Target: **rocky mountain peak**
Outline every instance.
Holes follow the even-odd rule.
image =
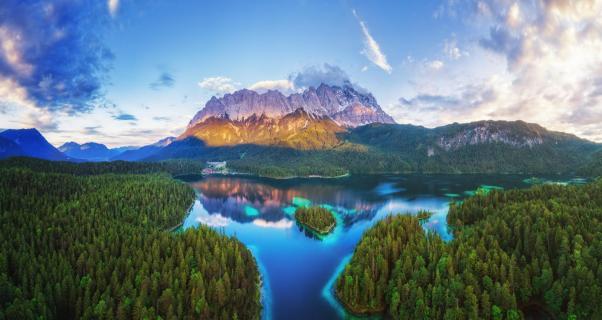
[[[369,93],[360,92],[350,83],[346,83],[341,86],[333,86],[322,83],[317,88],[311,87],[303,91],[286,96],[279,91],[271,90],[261,93],[247,89],[243,89],[219,98],[214,96],[208,101],[203,109],[199,111],[189,123],[188,129],[211,117],[223,117],[226,113],[231,120],[240,120],[248,118],[254,115],[264,115],[271,118],[280,118],[301,108],[306,112],[318,116],[328,116],[339,124],[345,127],[354,127],[371,123],[394,123],[394,119],[384,112],[378,104],[375,98]]]
[[[437,144],[446,151],[455,150],[468,145],[474,145],[490,143],[498,143],[505,144],[520,148],[530,148],[534,146],[542,144],[546,138],[551,139],[561,137],[536,124],[531,124],[521,121],[507,122],[509,121],[480,121],[461,125],[455,124],[445,126],[440,128],[443,134],[438,139]]]

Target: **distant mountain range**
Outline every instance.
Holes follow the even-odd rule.
[[[126,147],[109,148],[102,144],[92,142],[81,144],[74,142],[68,142],[57,148],[50,144],[36,128],[29,129],[11,129],[0,132],[0,159],[22,156],[57,161],[62,161],[83,162],[88,161],[92,162],[121,160],[134,161],[139,161],[146,158],[175,140],[175,137],[168,137],[149,145],[141,147],[126,146]]]
[[[138,161],[143,160],[151,156],[174,141],[175,141],[176,137],[167,137],[156,142],[152,144],[130,150],[127,150],[111,158],[111,160]]]
[[[11,129],[0,132],[0,158],[3,158],[15,156],[24,156],[49,160],[60,160],[67,161],[71,159],[53,146],[35,129]]]
[[[279,92],[271,91],[262,94],[248,90],[243,90],[218,98],[212,97],[204,108],[195,115],[184,132],[177,138],[170,137],[149,145],[138,148],[110,149],[98,143],[77,144],[72,142],[55,149],[34,129],[5,131],[0,134],[0,157],[23,155],[53,160],[90,161],[120,160],[133,161],[156,161],[172,159],[226,160],[230,168],[244,172],[276,177],[318,175],[333,176],[348,173],[506,173],[549,174],[578,172],[595,172],[602,152],[602,146],[566,133],[550,131],[538,125],[519,121],[483,121],[461,124],[456,123],[431,129],[420,126],[396,124],[378,105],[372,95],[360,92],[349,85],[341,87],[322,85],[315,89],[311,88],[303,92],[286,97]]]
[[[91,142],[82,144],[79,144],[75,142],[68,142],[57,148],[66,155],[72,158],[90,161],[108,161],[126,151],[137,149],[137,147],[122,147],[110,149],[103,144]]]

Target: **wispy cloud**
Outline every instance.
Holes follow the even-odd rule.
[[[113,117],[115,120],[126,121],[137,121],[138,119],[133,115],[125,113],[121,113],[119,114],[113,116]]]
[[[204,79],[198,83],[199,87],[210,91],[214,93],[227,93],[235,91],[240,84],[241,83],[236,82],[230,78],[221,76],[215,77],[209,77]]]
[[[86,128],[85,126],[82,133],[89,136],[99,136],[104,135],[101,131],[97,130],[101,128],[101,126],[87,126]]]
[[[175,80],[173,76],[169,73],[164,71],[160,73],[160,74],[156,80],[149,84],[149,87],[154,90],[158,90],[162,88],[169,88],[174,86]]]
[[[427,67],[433,70],[438,70],[442,69],[445,65],[443,61],[439,60],[435,60],[431,61],[428,61],[425,63]]]
[[[379,44],[375,40],[370,33],[366,24],[358,15],[354,8],[354,10],[352,10],[353,14],[359,23],[363,34],[364,40],[364,48],[362,52],[370,61],[380,68],[386,72],[390,74],[392,72],[392,68],[390,64],[389,64],[385,55],[382,51]]]
[[[444,54],[451,60],[457,60],[464,56],[468,56],[470,54],[466,51],[463,51],[459,48],[457,40],[454,35],[451,39],[447,39],[444,41],[443,50]]]

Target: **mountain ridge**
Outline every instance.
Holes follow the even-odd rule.
[[[280,117],[271,117],[264,114],[258,116],[254,114],[249,117],[238,120],[233,120],[226,116],[218,117],[210,117],[186,129],[184,133],[178,137],[178,141],[190,137],[200,138],[207,146],[213,147],[246,144],[268,145],[290,147],[303,150],[331,148],[341,143],[337,135],[347,131],[327,116],[321,116],[309,113],[301,107],[294,111]]]
[[[0,158],[15,156],[25,156],[50,160],[72,160],[48,142],[42,134],[36,128],[31,128],[27,129],[8,129],[0,132],[0,138],[4,138],[1,149],[4,149],[0,153]]]
[[[90,142],[80,144],[76,142],[71,141],[65,143],[57,148],[66,155],[73,158],[89,161],[107,161],[112,157],[120,153],[120,151],[108,148],[106,145],[100,143]]]
[[[213,117],[189,129],[172,144],[146,159],[153,161],[174,158],[189,158],[207,161],[226,160],[229,166],[240,171],[270,176],[338,175],[346,173],[497,173],[547,174],[568,173],[586,164],[594,153],[602,149],[602,145],[568,134],[549,130],[539,125],[520,121],[502,121],[486,120],[460,124],[456,123],[434,128],[410,125],[374,123],[353,128],[337,127],[338,131],[326,133],[333,138],[328,145],[312,143],[300,145],[298,140],[275,139],[259,141],[238,136],[227,143],[215,143],[214,135],[220,135],[222,131],[247,133],[256,125],[261,126],[263,122],[276,123],[274,119],[263,115],[240,120],[233,120],[226,117]],[[308,122],[319,119],[316,115],[307,117]],[[261,132],[274,133],[264,128]]]
[[[287,96],[276,90],[272,90],[262,93],[247,89],[238,90],[233,93],[229,93],[220,98],[213,96],[188,124],[188,129],[211,117],[226,117],[233,120],[243,120],[253,115],[259,116],[265,115],[271,118],[276,118],[284,116],[300,108],[311,114],[319,116],[329,116],[340,125],[346,127],[355,127],[374,122],[395,123],[394,119],[381,108],[372,94],[359,92],[351,83],[347,82],[340,86],[321,84],[317,87],[310,87],[299,93],[293,93]]]
[[[144,159],[150,156],[154,153],[167,146],[177,139],[174,137],[167,137],[148,145],[144,146],[130,150],[126,150],[110,158],[109,160],[114,161],[118,160],[129,161],[139,161]]]

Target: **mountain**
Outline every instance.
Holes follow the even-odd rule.
[[[376,123],[352,128],[344,128],[325,116],[316,116],[300,109],[292,113],[276,118],[265,115],[234,120],[227,117],[211,117],[189,128],[172,144],[154,153],[148,160],[158,160],[174,158],[191,158],[201,160],[227,160],[229,167],[241,171],[270,176],[323,175],[339,175],[343,173],[486,173],[549,174],[572,173],[591,161],[596,152],[602,150],[602,145],[585,140],[569,134],[547,130],[539,125],[518,121],[482,121],[460,124],[456,123],[431,129],[420,126]]]
[[[301,108],[311,115],[322,116],[327,116],[334,120],[338,125],[345,127],[355,127],[371,123],[395,123],[392,117],[385,113],[378,104],[372,94],[358,91],[353,85],[347,83],[341,86],[334,86],[322,84],[316,88],[311,87],[300,93],[296,93],[286,96],[279,91],[271,90],[264,93],[260,93],[246,89],[240,90],[231,94],[227,94],[220,98],[214,96],[208,101],[203,109],[198,112],[190,122],[188,129],[212,117],[230,119],[236,121],[241,121],[254,115],[259,116],[264,115],[270,118],[280,118]]]
[[[79,144],[75,142],[67,142],[59,147],[58,149],[65,154],[70,157],[83,160],[90,161],[107,161],[111,158],[123,152],[122,149],[110,149],[103,144],[91,142],[82,144]]]
[[[172,143],[177,138],[173,137],[166,137],[152,144],[141,147],[136,149],[126,150],[114,156],[109,160],[113,161],[117,160],[132,161],[139,161],[149,157],[158,151]]]
[[[470,123],[460,124],[456,123],[431,129],[407,125],[386,125],[374,124],[358,128],[347,135],[347,141],[357,145],[367,146],[371,153],[386,155],[396,155],[413,169],[420,172],[439,173],[565,173],[572,172],[590,159],[595,152],[602,149],[602,145],[585,140],[569,134],[547,130],[539,125],[520,121],[479,121]]]
[[[214,116],[197,123],[193,126],[188,128],[177,140],[181,140],[190,137],[195,137],[203,141],[206,146],[214,147],[247,144],[287,147],[303,150],[332,148],[341,142],[337,135],[347,131],[328,116],[318,116],[307,112],[300,108],[281,117],[271,117],[264,114],[258,116],[254,114],[245,118],[232,120],[225,116],[219,117]]]
[[[50,144],[37,130],[32,128],[33,129],[11,129],[0,132],[0,157],[21,156],[25,156],[50,160],[71,160],[67,156]]]
[[[0,159],[16,156],[19,156],[23,154],[23,152],[20,147],[16,143],[11,140],[4,138],[0,137]]]

